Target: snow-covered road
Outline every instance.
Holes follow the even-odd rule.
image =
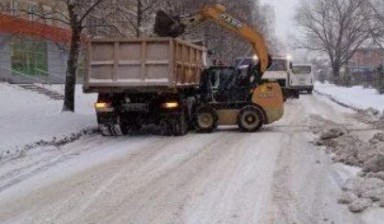
[[[353,175],[353,170],[339,164],[332,163],[330,157],[311,143],[315,138],[310,129],[313,117],[320,116],[325,119],[362,129],[370,127],[353,120],[352,111],[346,110],[324,98],[316,95],[312,96],[307,95],[286,104],[285,118],[276,124],[265,126],[261,132],[252,134],[240,133],[235,129],[227,128],[212,134],[192,134],[176,138],[153,136],[137,136],[117,138],[104,138],[98,135],[91,135],[64,146],[59,151],[47,148],[44,152],[37,150],[26,157],[0,163],[0,223],[9,224],[23,223],[27,224],[38,223],[105,223],[109,224],[184,223],[198,224],[209,223],[260,223],[264,224],[319,223],[353,223],[360,224],[381,222],[368,222],[372,216],[354,215],[344,206],[337,204],[337,198],[340,193],[340,187],[349,176]]]

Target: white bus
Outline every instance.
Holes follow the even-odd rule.
[[[290,85],[291,87],[300,91],[306,91],[308,94],[312,94],[313,88],[314,77],[312,71],[312,66],[310,65],[294,65],[292,69],[292,73],[290,79]]]

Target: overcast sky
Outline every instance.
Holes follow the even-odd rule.
[[[266,3],[270,5],[274,6],[275,10],[276,18],[276,33],[279,38],[283,41],[286,42],[288,38],[286,36],[290,33],[294,33],[291,31],[295,30],[295,26],[294,24],[293,17],[295,13],[295,9],[298,5],[299,4],[299,0],[261,0],[262,3]]]

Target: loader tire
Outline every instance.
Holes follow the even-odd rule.
[[[263,115],[259,108],[258,108],[254,106],[247,106],[242,109],[241,110],[238,115],[237,120],[238,125],[241,131],[246,132],[255,132],[259,130],[262,126],[263,122]]]
[[[198,107],[194,113],[194,120],[195,128],[197,132],[206,133],[210,133],[214,131],[217,128],[218,124],[218,115],[216,111],[213,107],[203,105],[205,106],[202,106]]]

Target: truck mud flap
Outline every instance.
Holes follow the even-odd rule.
[[[286,88],[282,88],[283,94],[283,96],[285,100],[291,98],[299,99],[300,95],[299,91],[295,89]]]
[[[105,136],[122,136],[124,135],[120,127],[120,125],[116,124],[112,125],[108,125],[104,124],[103,125],[99,125],[99,129],[102,135]]]

